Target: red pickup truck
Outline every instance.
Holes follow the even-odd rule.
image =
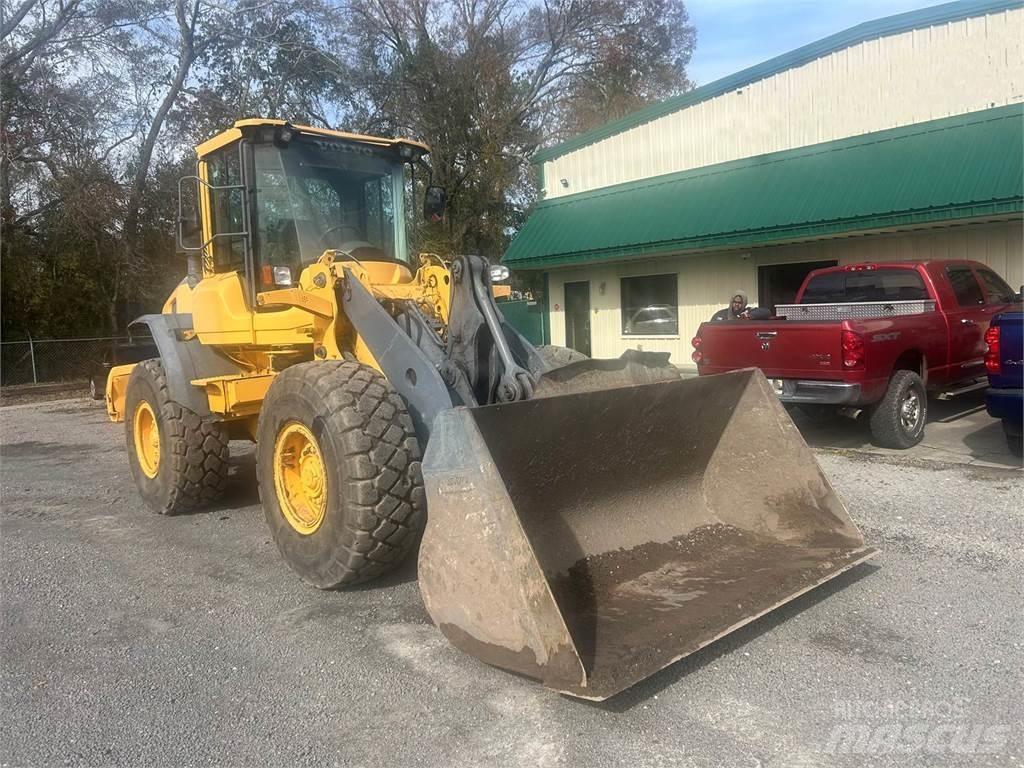
[[[814,414],[840,409],[866,410],[875,442],[884,447],[909,448],[922,440],[927,414],[927,392],[961,391],[981,385],[985,372],[985,334],[992,316],[1009,308],[1021,298],[991,269],[975,261],[945,261],[870,263],[813,270],[801,286],[794,305],[779,305],[769,320],[739,320],[702,323],[692,343],[700,376],[749,367],[760,368],[785,404],[795,404]]]

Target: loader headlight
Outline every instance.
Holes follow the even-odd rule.
[[[274,284],[278,286],[283,286],[290,287],[293,282],[291,268],[283,265],[273,266],[273,274]]]
[[[499,264],[497,265],[492,265],[489,270],[491,282],[494,283],[505,281],[509,278],[510,274],[508,267]]]

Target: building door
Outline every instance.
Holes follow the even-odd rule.
[[[565,303],[566,341],[566,346],[591,357],[590,312],[590,293],[589,282],[570,282],[564,284]]]
[[[807,275],[815,269],[837,266],[838,262],[834,260],[806,262],[761,266],[758,271],[758,307],[770,309],[774,315],[776,305],[793,304],[798,291]]]

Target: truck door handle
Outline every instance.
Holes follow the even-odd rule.
[[[976,322],[974,320],[967,318],[961,318],[961,320],[960,321],[962,325],[976,325]]]
[[[773,338],[777,336],[777,331],[765,331],[761,332],[757,332],[756,335],[759,339],[769,339]]]

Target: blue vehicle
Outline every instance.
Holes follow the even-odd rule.
[[[989,386],[986,395],[986,407],[990,415],[1001,420],[1010,450],[1018,457],[1022,456],[1022,436],[1024,432],[1024,311],[1003,312],[993,317],[990,326],[985,335],[988,350],[985,355],[985,364],[988,372]]]

